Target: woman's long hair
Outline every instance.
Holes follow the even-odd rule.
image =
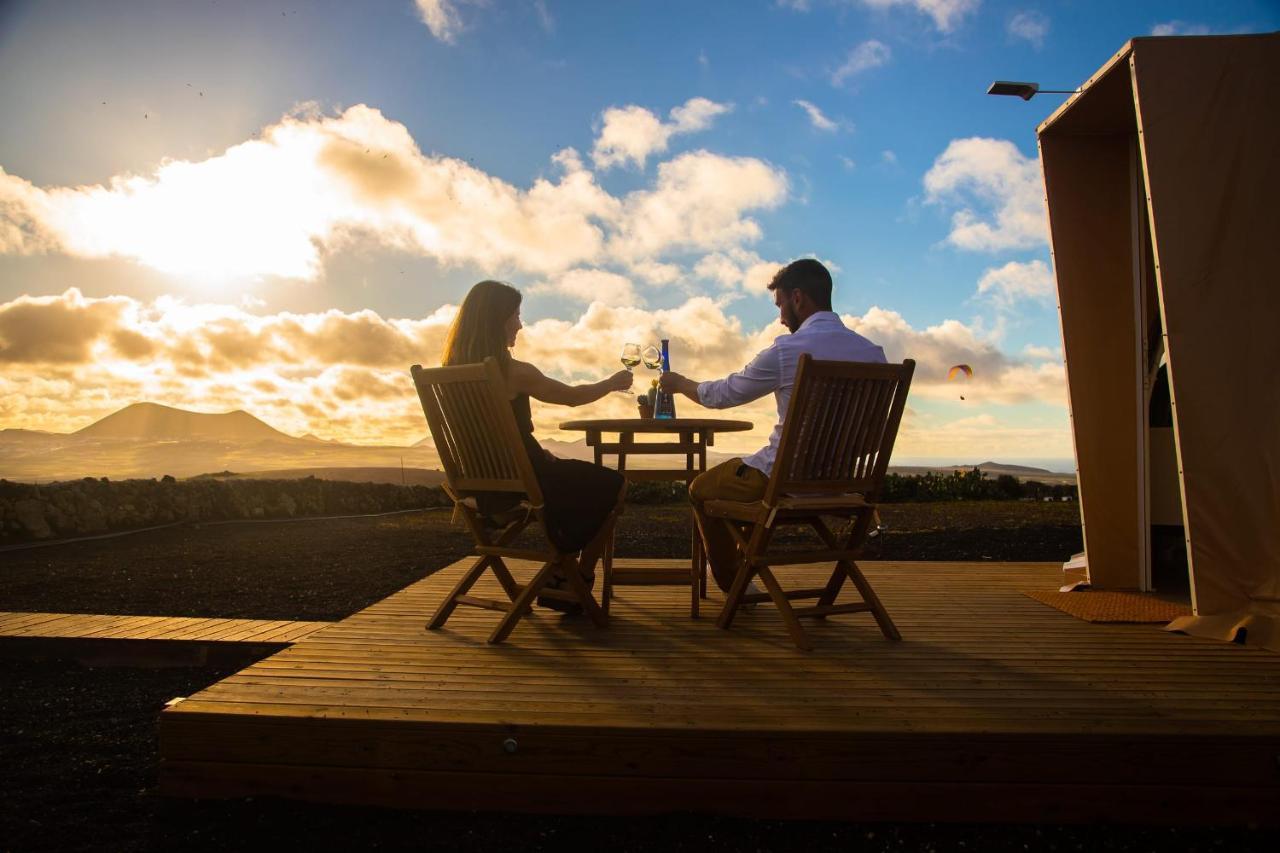
[[[506,343],[505,325],[508,319],[519,310],[522,299],[520,292],[509,285],[491,279],[475,284],[464,299],[446,339],[442,363],[446,366],[478,363],[491,356],[497,360],[503,374],[507,374],[511,359]]]

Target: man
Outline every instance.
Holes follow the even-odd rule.
[[[767,446],[746,458],[733,458],[699,475],[690,485],[690,496],[698,525],[702,532],[713,576],[721,589],[727,592],[736,574],[736,544],[720,524],[709,524],[702,510],[706,500],[721,499],[748,502],[762,499],[775,460],[800,356],[807,352],[817,359],[885,363],[883,349],[845,326],[831,308],[832,279],[827,269],[816,259],[800,259],[781,269],[769,284],[783,324],[791,334],[780,336],[740,371],[719,380],[696,382],[674,372],[664,374],[660,379],[663,390],[684,395],[706,407],[718,409],[742,405],[773,392],[779,419],[772,432]]]

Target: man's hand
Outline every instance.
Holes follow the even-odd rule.
[[[659,385],[665,392],[682,394],[695,402],[701,403],[698,396],[698,383],[674,372],[662,373],[659,379]]]

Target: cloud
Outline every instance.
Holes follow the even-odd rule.
[[[1063,356],[1061,347],[1054,348],[1029,344],[1022,349],[1022,355],[1029,359],[1045,361],[1055,360],[1061,360]]]
[[[749,294],[763,294],[782,264],[764,260],[756,253],[740,249],[733,249],[723,253],[713,253],[705,256],[694,266],[694,273],[699,277],[716,283],[726,290],[740,290]]]
[[[676,264],[651,261],[641,261],[629,265],[630,272],[639,278],[652,285],[659,286],[666,286],[676,283],[684,273],[683,268]]]
[[[890,48],[882,42],[873,39],[861,43],[852,49],[842,65],[832,74],[831,79],[832,84],[838,86],[843,85],[846,80],[871,69],[885,65],[890,61],[892,53]]]
[[[1041,177],[1038,158],[1027,158],[1008,140],[975,137],[952,141],[923,178],[927,202],[961,207],[952,216],[952,225],[947,241],[963,250],[991,251],[1037,247],[1047,243],[1047,229]]]
[[[545,0],[533,0],[533,6],[539,23],[543,30],[549,34],[554,33],[555,29],[555,21],[546,4]]]
[[[843,318],[847,325],[882,346],[889,360],[897,362],[910,357],[918,363],[912,386],[912,396],[951,400],[955,397],[955,384],[946,380],[948,369],[955,364],[967,363],[974,369],[974,377],[966,386],[981,394],[985,402],[1018,403],[1040,400],[1065,400],[1065,382],[1060,366],[1055,373],[1052,366],[1030,365],[1004,353],[992,342],[983,338],[976,329],[957,320],[948,320],[923,329],[915,329],[896,311],[873,307],[860,317],[847,316]]]
[[[776,206],[785,199],[786,173],[759,159],[694,152],[662,164],[654,182],[619,198],[603,190],[574,149],[563,149],[551,157],[555,176],[535,179],[529,187],[516,187],[457,158],[421,152],[405,126],[362,104],[330,117],[306,110],[285,117],[255,138],[202,161],[165,160],[151,175],[120,175],[103,185],[42,188],[0,170],[0,253],[15,254],[61,253],[82,258],[122,257],[170,274],[212,283],[275,276],[312,280],[321,276],[326,256],[369,243],[456,265],[548,275],[610,261],[659,261],[665,252],[690,248],[718,248],[759,237],[759,227],[746,216],[751,209]],[[695,98],[672,111],[672,126],[684,133],[706,125],[729,107]],[[692,234],[676,223],[663,224],[662,211],[694,217]],[[625,258],[610,258],[611,247],[625,248]],[[744,182],[726,190],[723,180]]]
[[[882,150],[880,157],[881,164],[888,167],[896,166],[899,161],[895,152],[889,149]]]
[[[1037,49],[1042,48],[1050,27],[1050,22],[1048,17],[1037,11],[1020,11],[1012,16],[1008,21],[1006,28],[1008,35],[1012,38],[1027,41]]]
[[[609,108],[603,113],[601,131],[593,146],[592,159],[597,168],[604,169],[629,163],[642,168],[650,155],[666,151],[672,136],[708,129],[717,117],[731,111],[734,105],[697,97],[669,111],[670,121],[664,122],[647,109],[636,105]]]
[[[0,305],[4,366],[0,373],[0,425],[69,432],[139,399],[204,411],[244,409],[284,431],[360,443],[412,443],[427,434],[406,370],[410,364],[436,365],[456,307],[447,304],[423,319],[387,318],[373,312],[257,313],[238,306],[184,303],[165,297],[149,303],[125,297],[88,298],[71,289],[56,297],[25,297]],[[675,369],[697,379],[718,378],[740,368],[784,330],[775,322],[748,329],[716,299],[695,295],[676,307],[651,310],[594,300],[573,319],[542,318],[529,322],[518,338],[515,355],[566,381],[595,381],[614,371],[621,342],[671,339]],[[1016,357],[1001,352],[974,328],[954,320],[917,330],[896,312],[877,307],[844,321],[883,346],[891,359],[914,358],[918,364],[912,400],[955,400],[955,386],[944,379],[949,365],[966,361],[976,370],[966,396],[983,403],[1064,402],[1062,363],[1043,363],[1036,353]],[[762,444],[776,416],[769,398],[734,413],[758,424],[753,432],[734,439],[734,452]],[[633,404],[616,394],[573,413],[581,418],[633,415]],[[572,440],[581,436],[558,432],[564,408],[535,405],[539,436]],[[727,258],[741,270],[760,260],[747,253]],[[68,327],[74,328],[56,340],[42,340]],[[582,270],[583,282],[600,271]],[[687,402],[685,412],[701,411]]]
[[[94,341],[113,331],[119,336],[120,346],[129,352],[147,354],[145,345],[125,330],[115,330],[128,301],[120,299],[86,300],[78,289],[72,288],[60,296],[42,297],[23,296],[0,306],[0,364],[9,365],[28,363],[63,364],[79,364],[89,360]]]
[[[831,120],[815,105],[809,101],[797,99],[792,102],[805,111],[809,119],[811,124],[815,129],[826,132],[834,132],[838,130],[840,126],[837,122]]]
[[[957,418],[914,409],[910,401],[895,446],[895,458],[922,456],[946,459],[949,463],[964,459],[1005,459],[1021,457],[1050,457],[1071,458],[1073,454],[1070,432],[1065,426],[1022,425],[989,413]],[[972,401],[966,394],[966,402],[954,402],[961,406],[969,406]]]
[[[839,155],[838,159],[846,171],[852,172],[856,170],[856,162],[851,158],[844,155]]]
[[[1171,21],[1154,24],[1151,30],[1151,36],[1196,35],[1210,34],[1210,27],[1202,24],[1194,24],[1179,20],[1171,20]]]
[[[896,7],[906,7],[928,16],[940,32],[947,33],[952,32],[963,18],[976,11],[980,5],[980,0],[858,0],[865,6],[873,9],[884,10]]]
[[[434,37],[445,43],[450,44],[454,43],[458,34],[462,28],[462,23],[455,5],[455,0],[415,0],[415,5],[422,21],[428,28]]]
[[[1000,267],[987,269],[980,278],[976,295],[992,300],[999,308],[1008,309],[1018,301],[1031,300],[1052,303],[1055,294],[1053,274],[1042,260],[1033,260],[1025,263],[1012,261]]]
[[[763,235],[759,224],[745,215],[747,211],[778,207],[785,199],[789,188],[785,173],[758,159],[723,156],[700,150],[681,155],[660,165],[654,189],[635,191],[624,198],[615,230],[608,243],[608,250],[615,258],[636,260],[654,257],[663,252],[679,250],[711,251],[757,240]]]
[[[605,270],[580,268],[567,271],[553,280],[535,285],[529,289],[530,293],[556,293],[582,303],[598,302],[613,306],[633,306],[641,303],[634,290],[631,280],[622,275]]]

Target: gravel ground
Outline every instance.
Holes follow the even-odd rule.
[[[163,669],[86,667],[69,660],[40,661],[0,660],[0,759],[4,768],[4,796],[0,798],[0,850],[61,850],[238,849],[261,845],[453,849],[741,850],[942,851],[1234,851],[1276,849],[1280,834],[1251,829],[1010,826],[882,825],[734,820],[687,815],[645,819],[541,817],[393,811],[258,800],[193,802],[156,796],[157,749],[155,718],[166,700],[200,690],[253,661],[248,657],[214,666]],[[0,554],[0,609],[292,619],[338,619],[463,556],[470,541],[438,512],[367,519],[279,524],[210,525]],[[1000,504],[902,504],[885,507],[886,533],[873,542],[868,559],[1059,560],[1081,548],[1075,505]],[[688,551],[688,513],[678,506],[631,507],[620,532],[620,553],[668,556]]]

